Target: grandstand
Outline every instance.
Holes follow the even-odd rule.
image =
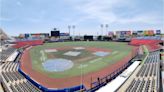
[[[161,42],[161,38],[157,36],[158,37],[153,37],[149,36],[151,37],[141,37],[133,38],[130,43],[130,44],[135,46],[146,45],[155,45]]]
[[[0,52],[1,57],[0,60],[1,62],[5,62],[5,60],[9,58],[11,54],[15,52],[17,50],[14,48],[9,48],[5,50],[2,50],[1,54]]]
[[[39,45],[43,45],[43,40],[27,40],[25,41],[17,41],[15,45],[12,46],[15,48],[19,48],[27,46],[32,46]]]
[[[133,90],[140,91],[144,90],[142,91],[146,92],[150,91],[153,92],[151,91],[159,92],[159,87],[160,83],[159,85],[160,69],[160,64],[159,55],[159,51],[155,51],[157,52],[151,52],[150,54],[140,69],[136,75],[136,76],[130,85],[128,89],[127,87],[127,92],[129,92]],[[139,87],[136,87],[137,86]]]
[[[19,62],[20,57],[21,59],[21,54],[22,54],[21,50],[14,48],[13,47],[9,45],[6,47],[5,43],[3,45],[2,43],[0,49],[1,47],[0,57],[1,55],[0,62],[0,92],[42,92],[37,88],[23,76],[18,72]],[[5,39],[7,35],[4,32],[2,33],[6,35],[3,35],[3,40],[5,36]]]
[[[0,66],[2,79],[2,83],[4,90],[8,92],[8,91],[11,92],[24,92],[22,91],[29,92],[39,92],[41,91],[37,88],[31,83],[23,76],[18,72],[19,62],[20,56],[21,58],[21,53],[17,51],[17,53],[10,54],[9,53],[13,52],[13,50],[14,48],[11,49],[10,47],[9,49],[4,52],[9,54],[7,54],[9,57],[9,55],[12,56],[11,59],[5,59],[5,58],[2,60],[6,61]]]

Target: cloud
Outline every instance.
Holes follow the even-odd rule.
[[[75,7],[74,8],[78,10],[80,12],[85,14],[87,16],[83,16],[80,20],[82,21],[82,18],[84,22],[87,19],[93,19],[97,20],[102,23],[111,23],[117,20],[117,16],[114,12],[113,9],[118,6],[118,4],[122,3],[121,4],[120,6],[121,6],[125,5],[125,7],[128,3],[123,0],[100,0],[102,1],[98,0],[94,0],[94,2],[90,0],[84,0],[83,4],[82,1],[77,2],[77,1],[73,3]]]
[[[151,11],[139,12],[134,12],[137,11],[139,7],[136,4],[136,0],[130,1],[132,0],[100,0],[93,0],[95,1],[89,0],[70,0],[72,1],[68,0],[67,1],[71,2],[72,6],[79,12],[83,14],[83,16],[76,21],[76,23],[80,23],[81,22],[89,20],[87,19],[92,19],[96,20],[100,23],[119,23],[145,23],[152,24],[159,23],[160,21],[159,17],[161,17],[157,14],[154,14],[154,16],[149,16],[153,14]],[[132,16],[126,18],[124,15],[122,18],[121,14],[122,16],[125,12],[126,14],[126,16]],[[117,8],[119,11],[120,12],[116,12]],[[127,15],[130,14],[132,15]]]
[[[139,23],[152,24],[159,24],[162,19],[160,19],[160,16],[156,14],[152,15],[154,16],[149,16],[153,14],[149,13],[146,13],[144,14],[140,14],[136,15],[131,18],[119,18],[117,22],[122,23]]]

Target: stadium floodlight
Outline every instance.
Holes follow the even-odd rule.
[[[72,35],[70,33],[71,27],[72,26],[68,25],[69,35]]]
[[[104,25],[102,24],[100,25],[101,29],[101,40],[103,40],[103,29]]]
[[[109,25],[107,24],[105,25],[106,29],[106,35],[108,35],[108,29]]]
[[[76,26],[74,25],[72,25],[73,33],[73,40],[75,37],[75,30]]]
[[[58,28],[53,28],[53,31],[56,31],[57,29]]]
[[[103,29],[104,25],[102,24],[100,25],[101,29],[101,34],[103,37]]]

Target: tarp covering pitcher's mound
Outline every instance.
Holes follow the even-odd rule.
[[[42,63],[45,70],[49,72],[61,72],[69,69],[73,67],[73,62],[70,60],[64,59],[58,58],[60,59],[50,59],[46,61],[43,63]]]

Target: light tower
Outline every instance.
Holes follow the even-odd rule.
[[[109,25],[107,24],[105,25],[106,29],[106,35],[108,35],[108,29]]]
[[[71,36],[71,32],[69,31],[71,31],[71,27],[72,26],[68,25],[69,36]]]
[[[72,25],[73,33],[74,37],[75,35],[75,25]]]
[[[73,33],[73,40],[75,40],[75,27],[76,29],[75,25],[72,25]]]
[[[103,36],[103,29],[104,25],[102,24],[100,25],[101,29],[101,36]]]

